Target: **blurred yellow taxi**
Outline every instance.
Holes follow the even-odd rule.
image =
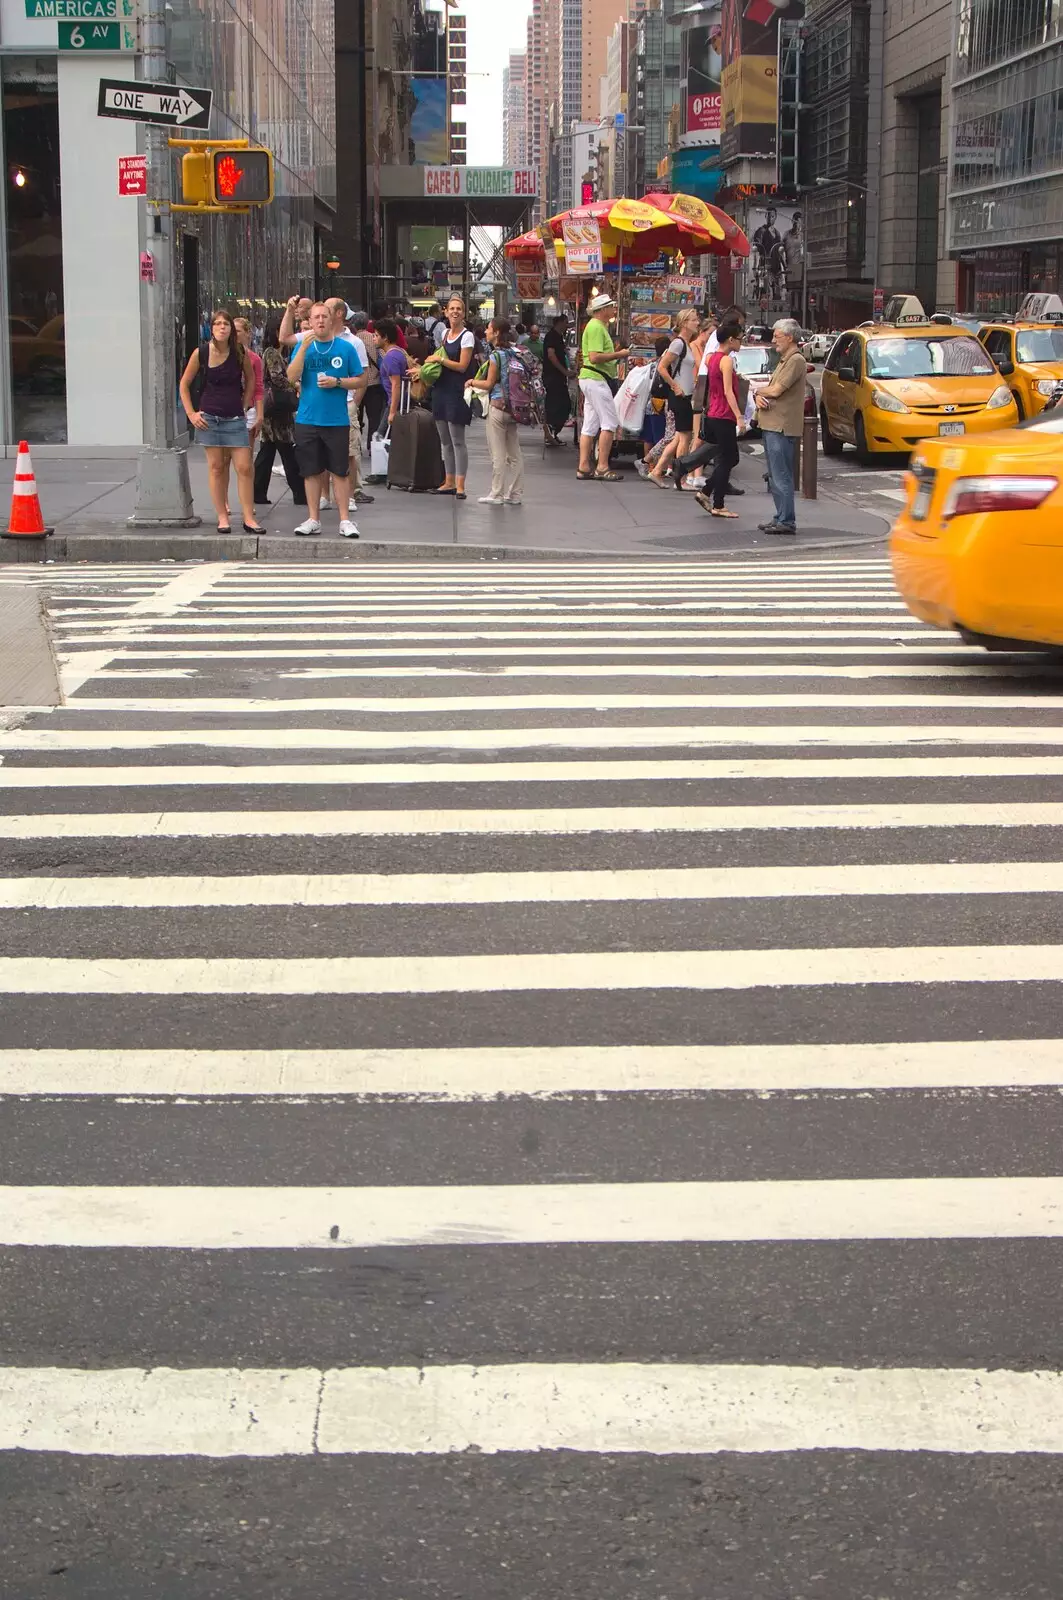
[[[913,456],[906,479],[907,503],[891,532],[890,547],[895,582],[910,611],[929,624],[957,629],[966,641],[996,649],[1024,645],[1063,646],[1063,410],[1055,410],[1014,429],[960,441],[936,440],[922,444]]]
[[[1013,395],[983,346],[963,326],[923,323],[912,325],[871,325],[844,333],[835,341],[823,370],[820,413],[823,452],[827,455],[839,455],[845,443],[852,443],[865,464],[876,454],[907,453],[927,439],[985,432],[1013,426],[1019,419]]]
[[[1055,386],[1063,377],[1063,325],[1057,322],[989,324],[980,331],[979,337],[1007,383],[1015,399],[1020,420],[1035,417],[1043,409]]]

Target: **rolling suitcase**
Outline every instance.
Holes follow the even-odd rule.
[[[429,492],[441,487],[445,477],[440,441],[432,414],[419,407],[411,407],[409,383],[404,381],[400,409],[391,427],[387,482],[388,490],[394,487],[412,492]]]

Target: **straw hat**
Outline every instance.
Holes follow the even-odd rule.
[[[593,297],[588,303],[587,308],[588,313],[592,315],[608,307],[616,306],[616,299],[605,293],[599,293]]]

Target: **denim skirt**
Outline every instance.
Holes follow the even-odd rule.
[[[232,449],[249,448],[249,437],[247,423],[244,414],[233,417],[221,417],[204,412],[203,417],[209,426],[204,430],[196,430],[195,438],[202,446]]]

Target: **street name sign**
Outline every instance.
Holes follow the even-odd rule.
[[[136,16],[136,0],[25,0],[25,16],[32,20],[53,20],[61,22],[105,22],[109,20],[131,19]]]
[[[58,27],[58,50],[63,51],[84,51],[135,52],[137,48],[137,26],[114,21],[104,22],[59,22]]]
[[[176,126],[207,129],[209,122],[213,91],[205,88],[172,87],[160,83],[144,81],[128,82],[104,79],[99,82],[98,116],[138,121],[161,126]]]

